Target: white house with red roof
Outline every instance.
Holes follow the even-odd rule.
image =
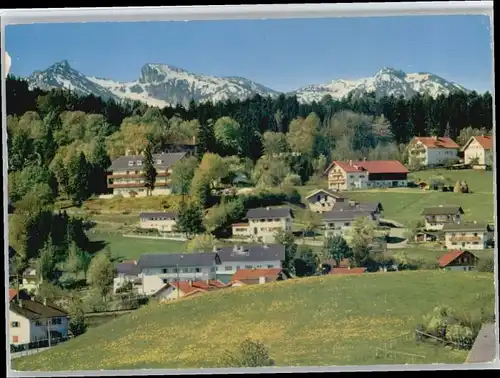
[[[464,154],[464,163],[469,164],[480,167],[493,166],[493,137],[488,135],[482,135],[480,136],[472,136],[462,148],[461,150]]]
[[[436,166],[443,165],[448,161],[458,159],[458,154],[460,147],[455,141],[448,137],[440,137],[434,136],[432,137],[416,137],[410,142],[408,150],[409,151],[410,159],[417,159],[422,166]]]
[[[467,271],[474,270],[479,260],[475,255],[468,251],[462,250],[454,250],[449,252],[442,256],[439,260],[439,266],[444,270],[450,270]]]
[[[355,161],[343,162],[334,160],[330,165],[325,172],[328,178],[328,186],[330,190],[343,191],[357,189],[374,188],[405,187],[409,184],[407,176],[409,172],[407,168],[398,161],[394,160],[360,161]]]

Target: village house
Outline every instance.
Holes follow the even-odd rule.
[[[469,251],[461,250],[454,250],[442,256],[439,260],[439,266],[444,270],[454,270],[467,271],[474,270],[476,266],[479,259]]]
[[[311,211],[319,213],[330,211],[334,208],[335,204],[340,202],[344,202],[346,199],[340,195],[336,194],[324,189],[318,189],[308,195],[305,199],[308,204]]]
[[[476,223],[462,223],[458,224],[445,224],[442,230],[444,234],[445,245],[447,249],[457,249],[482,250],[487,248],[493,240],[494,234],[493,227],[486,224]]]
[[[285,246],[278,244],[265,244],[261,245],[238,245],[227,247],[215,248],[214,250],[218,255],[222,263],[216,267],[217,274],[217,278],[223,281],[229,281],[236,272],[242,269],[260,269],[264,268],[269,269],[282,267],[282,263],[285,259]]]
[[[20,345],[43,341],[47,341],[50,335],[51,342],[55,343],[62,339],[68,338],[68,315],[64,311],[49,303],[32,300],[18,299],[12,299],[9,304],[9,330],[8,332],[10,344],[16,345]]]
[[[327,237],[339,236],[346,237],[351,229],[354,222],[359,218],[365,217],[378,224],[382,208],[381,203],[344,203],[342,206],[331,211],[323,213],[323,220],[324,236]]]
[[[225,284],[217,280],[194,281],[188,280],[190,281],[171,282],[166,284],[155,293],[151,297],[161,302],[165,302],[177,299],[188,297],[205,293],[220,289],[225,288]]]
[[[443,165],[448,161],[453,160],[458,160],[458,153],[460,146],[449,137],[440,137],[435,136],[431,137],[416,137],[410,142],[408,150],[410,160],[413,159],[418,160],[419,164],[423,166],[429,167]]]
[[[123,288],[130,282],[132,286],[132,291],[136,291],[141,289],[142,284],[142,280],[140,276],[141,271],[136,261],[133,260],[129,261],[123,261],[120,263],[116,264],[115,268],[116,272],[116,276],[113,281],[113,290],[115,294],[121,288]]]
[[[340,191],[344,191],[356,189],[375,188],[404,187],[408,186],[408,180],[407,176],[409,172],[404,165],[398,161],[392,160],[378,161],[351,161],[347,162],[333,161],[324,173],[328,176],[328,186],[330,190]]]
[[[139,227],[143,229],[155,229],[161,232],[174,232],[177,218],[177,213],[173,212],[142,212],[139,217],[140,218]]]
[[[112,189],[114,195],[121,195],[125,197],[134,196],[146,196],[146,192],[144,172],[144,156],[140,155],[125,155],[114,160],[108,170],[109,173],[107,177],[108,183],[108,188]],[[172,166],[186,156],[186,152],[168,153],[153,154],[153,161],[157,174],[155,184],[155,188],[151,194],[154,195],[165,195],[170,194],[169,181],[169,177],[172,172]]]
[[[473,165],[474,168],[480,168],[491,167],[493,164],[493,137],[488,135],[483,135],[479,136],[472,136],[462,148],[461,150],[464,155],[464,163],[469,165]]]
[[[137,293],[145,295],[152,295],[170,282],[209,280],[215,279],[216,275],[216,265],[220,264],[220,259],[217,253],[211,253],[165,254],[142,254],[137,264],[137,269],[131,266],[123,267],[121,271],[116,278],[116,287],[120,287],[127,281],[137,282]],[[129,273],[124,272],[128,269],[130,269]]]
[[[457,224],[461,222],[461,217],[464,213],[463,209],[459,206],[446,206],[440,205],[435,207],[427,207],[423,209],[421,215],[425,216],[424,217],[424,231],[438,231],[442,230],[445,224]]]
[[[280,268],[273,268],[271,269],[242,269],[236,272],[232,277],[231,281],[227,286],[235,287],[245,285],[262,284],[290,279],[291,277],[287,272]]]
[[[245,217],[248,221],[248,223],[238,223],[232,225],[233,236],[239,236],[259,242],[270,243],[274,243],[275,239],[275,234],[280,230],[287,232],[292,230],[293,213],[290,208],[274,208],[268,207],[266,208],[259,208],[249,209]]]

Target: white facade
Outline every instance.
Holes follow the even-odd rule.
[[[428,147],[420,141],[416,141],[410,149],[410,156],[413,156],[418,159],[421,165],[430,167],[444,164],[451,159],[457,159],[458,155],[458,148]]]
[[[488,242],[492,240],[493,236],[493,232],[481,231],[476,230],[474,231],[455,231],[445,232],[445,245],[447,249],[478,250],[482,250],[487,248]]]
[[[232,226],[233,236],[245,237],[254,241],[257,241],[265,243],[275,243],[275,235],[278,231],[282,230],[289,233],[292,229],[293,221],[291,217],[284,217],[280,218],[274,217],[268,218],[261,218],[249,219],[248,225],[242,224],[236,224]]]
[[[142,164],[140,166],[131,166],[130,169],[120,170],[113,171],[111,175],[108,176],[108,180],[112,179],[113,183],[109,187],[113,189],[113,195],[121,195],[124,197],[130,197],[131,192],[136,193],[137,198],[146,196],[146,188],[142,186],[144,183],[144,177],[140,177],[145,173],[141,170]],[[153,195],[167,195],[171,193],[171,189],[168,187],[169,175],[172,173],[172,169],[157,169],[157,175],[154,190],[150,193]]]
[[[424,218],[425,226],[425,230],[430,231],[441,231],[445,224],[454,223],[459,223],[461,220],[461,216],[459,212],[455,214],[438,215],[430,216],[425,216]]]
[[[328,173],[328,188],[331,190],[340,191],[344,191],[360,189],[375,188],[408,187],[408,180],[369,180],[369,172],[365,171],[347,172],[335,164]]]
[[[331,211],[334,207],[337,201],[342,202],[346,199],[340,198],[340,199],[323,190],[319,190],[306,197],[310,210],[314,212],[321,213]]]
[[[140,217],[139,227],[145,229],[155,229],[161,232],[175,232],[176,221],[175,217],[163,217],[160,215],[157,216],[145,217]]]
[[[57,317],[48,319],[32,320],[20,315],[9,309],[9,340],[10,344],[19,345],[40,341],[47,340],[49,335],[48,330],[58,332],[64,337],[68,336],[68,317]]]
[[[186,281],[211,280],[215,279],[216,273],[216,267],[215,264],[210,267],[206,266],[202,267],[180,267],[178,273],[176,267],[155,268],[143,269],[141,274],[142,282],[142,293],[146,295],[152,295],[167,283],[169,282],[182,281]]]
[[[134,283],[138,281],[142,281],[142,277],[141,279],[139,275],[127,275],[122,273],[118,273],[118,274],[113,280],[113,292],[116,293],[118,289],[122,287],[128,282],[132,282]],[[133,284],[140,291],[142,291],[141,287],[142,285]]]
[[[257,261],[253,262],[245,261],[244,262],[240,261],[236,262],[237,261],[224,261],[219,265],[218,265],[216,270],[218,274],[225,275],[231,275],[235,274],[238,270],[243,269],[259,269],[282,268],[281,261],[277,260],[272,261]]]
[[[485,149],[476,139],[472,139],[469,143],[464,150],[464,164],[470,164],[473,160],[477,159],[477,165],[481,165],[485,166],[486,165],[491,166],[493,163],[493,149]]]
[[[345,238],[348,235],[352,228],[353,224],[355,220],[324,220],[324,236],[327,237],[341,236]],[[367,216],[368,219],[377,223],[379,217],[375,216]]]

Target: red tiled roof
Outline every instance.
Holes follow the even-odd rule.
[[[361,274],[366,272],[367,268],[352,268],[350,269],[346,267],[343,267],[339,268],[334,268],[328,273],[331,274]]]
[[[189,294],[193,292],[198,290],[204,292],[226,287],[226,285],[220,281],[216,280],[209,280],[208,283],[205,281],[194,281],[190,283],[189,281],[173,282],[170,284],[174,287],[179,289],[186,294]]]
[[[235,281],[249,279],[257,279],[261,277],[274,277],[278,275],[282,270],[281,268],[271,268],[269,269],[243,269],[236,272],[232,277],[232,281]]]
[[[493,147],[493,138],[490,136],[475,136],[476,141],[486,150],[491,150]]]
[[[428,148],[454,148],[458,149],[459,145],[450,138],[446,137],[437,137],[439,138],[431,137],[415,137],[415,140],[419,141],[425,146]]]
[[[184,281],[182,282],[174,282],[170,283],[170,285],[181,291],[186,294],[190,294],[191,292],[199,290],[200,291],[206,291],[206,290],[190,285],[189,282]]]
[[[9,302],[13,300],[14,297],[18,294],[17,290],[13,289],[9,289]]]
[[[455,260],[457,258],[461,256],[465,251],[459,250],[454,250],[444,255],[439,259],[439,263],[440,267],[445,267]]]
[[[400,162],[396,160],[376,160],[374,161],[359,161],[347,162],[333,161],[331,165],[327,168],[326,173],[329,171],[334,164],[338,166],[346,172],[357,172],[366,171],[371,174],[382,173],[409,173],[408,169]]]
[[[232,224],[232,227],[247,227],[250,225],[247,223],[236,223]]]

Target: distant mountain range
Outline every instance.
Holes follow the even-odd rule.
[[[138,79],[131,82],[119,82],[106,78],[87,76],[71,67],[65,59],[42,71],[37,71],[26,78],[31,88],[36,87],[42,89],[65,88],[84,95],[92,94],[104,98],[110,98],[120,101],[125,99],[142,101],[149,105],[161,107],[178,104],[186,105],[193,99],[198,102],[212,101],[217,102],[227,100],[245,99],[258,94],[265,96],[277,96],[281,93],[263,85],[241,77],[217,77],[189,72],[179,68],[164,64],[145,64],[142,68]],[[458,91],[471,92],[462,86],[430,73],[407,73],[387,67],[381,69],[372,77],[353,80],[334,80],[329,83],[306,86],[285,94],[296,95],[300,103],[308,103],[321,100],[327,94],[336,100],[351,94],[357,96],[374,92],[377,97],[393,95],[409,98],[418,93],[422,94],[427,93],[433,97]]]

